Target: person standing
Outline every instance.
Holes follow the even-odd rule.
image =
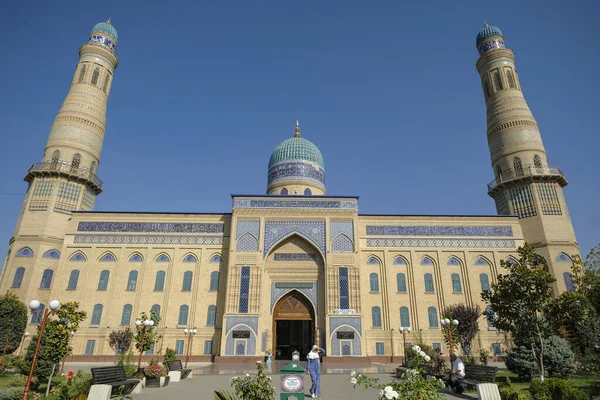
[[[320,358],[323,353],[322,350],[318,346],[314,345],[311,350],[307,355],[308,366],[307,367],[311,378],[312,384],[310,389],[311,397],[314,398],[321,396],[320,387]]]
[[[452,390],[457,393],[461,394],[464,390],[461,384],[465,377],[465,367],[463,361],[458,357],[456,353],[452,352],[450,354],[450,359],[452,367],[449,384]]]

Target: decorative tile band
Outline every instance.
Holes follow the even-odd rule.
[[[303,208],[326,209],[357,209],[358,205],[358,200],[307,200],[301,199],[279,200],[263,200],[235,199],[233,202],[233,208]]]
[[[390,247],[395,248],[412,247],[416,247],[463,248],[516,248],[515,240],[507,239],[452,239],[430,238],[400,238],[396,239],[376,238],[371,238],[367,240],[367,247]]]
[[[277,253],[275,254],[274,255],[274,260],[277,261],[315,261],[316,259],[316,255],[314,254],[298,253]]]
[[[361,317],[330,317],[330,334],[334,332],[336,328],[342,325],[347,325],[351,326],[357,330],[359,334],[362,334],[361,327]]]
[[[308,282],[280,283],[280,285],[276,282],[271,282],[271,296],[270,313],[272,314],[274,307],[278,300],[282,298],[286,294],[294,290],[296,290],[306,296],[313,304],[315,309],[315,314],[318,314],[318,299],[317,282]],[[310,284],[310,288],[306,287]]]
[[[134,235],[129,236],[121,235],[75,235],[74,239],[74,243],[81,244],[164,244],[187,245],[223,245],[223,237],[203,236],[170,236],[148,235]]]
[[[324,185],[325,181],[325,173],[323,169],[315,164],[304,162],[287,162],[285,163],[280,163],[271,167],[268,173],[268,186],[282,180],[302,180],[311,181],[319,184]]]
[[[403,236],[491,236],[513,236],[512,227],[508,226],[386,226],[377,225],[365,227],[367,235]]]
[[[156,223],[134,222],[83,222],[79,222],[77,230],[81,232],[152,232],[175,233],[224,233],[224,224],[216,223]]]
[[[295,233],[299,234],[310,241],[320,249],[323,255],[326,255],[325,223],[317,221],[265,221],[264,248],[264,258],[268,255],[270,249],[280,240],[291,234]]]
[[[258,331],[258,317],[254,316],[227,316],[226,319],[226,332],[228,332],[237,325],[242,324],[247,325],[253,329],[254,331]]]
[[[110,39],[100,35],[91,35],[89,39],[89,43],[98,44],[105,46],[115,53],[116,50],[116,44],[111,40]]]

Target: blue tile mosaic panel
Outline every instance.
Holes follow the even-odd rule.
[[[277,253],[275,254],[274,255],[274,261],[315,261],[316,259],[316,254],[296,253]]]
[[[563,252],[561,252],[556,258],[556,262],[572,262],[572,259],[568,255]]]
[[[265,226],[264,251],[264,257],[267,256],[272,246],[282,239],[294,233],[296,233],[307,239],[319,248],[324,256],[326,254],[325,223],[317,221],[266,221]]]
[[[87,261],[87,259],[84,254],[80,252],[77,252],[71,256],[69,260],[69,261],[74,262],[83,262]]]
[[[102,262],[116,262],[116,259],[114,255],[110,253],[106,253],[100,257],[99,261]]]
[[[142,262],[143,260],[142,256],[139,254],[135,254],[131,255],[128,261],[131,262]]]
[[[240,324],[243,325],[247,325],[255,331],[259,330],[258,329],[258,317],[254,316],[227,316],[226,319],[226,332],[228,332],[235,326]]]
[[[260,233],[260,221],[238,221],[237,223],[236,236],[236,240],[246,233],[250,233],[254,236],[258,238]]]
[[[117,51],[116,50],[116,44],[110,39],[106,37],[99,35],[91,35],[89,39],[89,43],[92,44],[98,44],[106,47],[112,51],[113,52]]]
[[[379,226],[367,226],[366,231],[367,235],[396,236],[509,236],[513,237],[512,227],[508,226]]]
[[[251,356],[256,354],[256,337],[255,333],[258,325],[258,317],[240,316],[231,316],[226,318],[226,329],[227,335],[225,341],[226,346],[225,353],[226,356],[231,356],[235,355],[235,340],[233,337],[233,330],[250,330],[250,338],[246,340],[246,355]]]
[[[354,240],[354,234],[353,223],[352,221],[344,222],[334,222],[336,221],[330,223],[330,238],[334,238],[341,233],[345,234],[348,237],[352,240]]]
[[[250,267],[242,267],[241,269],[240,286],[239,313],[248,313],[249,296],[250,276]]]
[[[238,356],[245,356],[246,354],[246,340],[238,340],[236,341],[235,350],[235,355]]]
[[[275,304],[285,295],[293,290],[295,290],[305,295],[314,306],[315,314],[316,315],[318,311],[318,299],[317,282],[292,282],[288,285],[289,284],[283,285],[286,287],[277,287],[278,282],[271,282],[271,296],[270,313],[272,314]],[[308,284],[311,286],[307,288]]]
[[[268,186],[269,186],[282,180],[304,180],[314,182],[323,185],[325,184],[325,172],[321,167],[311,164],[303,162],[287,162],[283,163],[277,164],[268,169]]]
[[[515,240],[505,239],[442,239],[438,238],[434,239],[428,239],[421,238],[411,239],[405,238],[393,239],[373,238],[367,240],[367,247],[378,248],[384,247],[397,248],[417,247],[456,248],[508,248],[512,249],[516,248]]]
[[[451,266],[460,266],[461,264],[461,262],[455,257],[450,257],[447,264]]]
[[[348,325],[353,327],[360,335],[362,331],[361,324],[361,317],[330,317],[330,333],[333,334],[334,330],[339,327],[343,325]]]
[[[350,309],[349,296],[349,291],[348,272],[348,268],[342,266],[339,270],[339,295],[340,303],[339,305],[340,309]]]
[[[55,259],[59,259],[61,254],[60,251],[59,251],[55,249],[54,249],[46,251],[43,255],[43,258]]]
[[[165,263],[170,261],[170,260],[169,256],[165,254],[160,254],[155,260],[155,262],[160,263]]]
[[[149,235],[75,235],[74,239],[74,243],[81,244],[149,244],[172,245],[223,245],[223,236],[171,236]]]
[[[197,262],[197,258],[194,255],[190,254],[185,257],[184,256],[183,262],[186,263],[195,263]]]
[[[360,340],[361,333],[360,329],[361,325],[359,317],[351,317],[347,318],[339,317],[330,317],[330,323],[331,345],[330,353],[334,356],[347,355],[358,356],[362,355],[362,352]],[[354,332],[354,339],[351,339],[352,344],[350,347],[349,344],[346,340],[340,341],[337,337],[337,331],[344,332]],[[345,352],[348,354],[343,354]]]
[[[78,225],[77,231],[82,232],[150,232],[177,233],[224,233],[224,224],[218,223],[157,223],[135,222],[87,222],[81,221]]]
[[[234,199],[233,204],[233,208],[304,208],[327,209],[358,209],[358,201],[354,199],[346,200],[324,200],[306,199],[272,200],[270,199],[266,200]]]
[[[15,255],[15,257],[33,257],[34,254],[32,250],[28,247],[22,247]]]
[[[378,258],[374,257],[369,257],[367,260],[367,265],[380,265],[380,262]]]
[[[236,245],[236,252],[254,252],[258,251],[258,240],[255,236],[250,233],[245,233],[237,240]]]
[[[352,221],[346,222],[337,222],[335,221],[330,223],[330,236],[332,239],[332,252],[353,252],[354,250],[353,239],[354,241],[354,234],[353,223]]]
[[[475,262],[474,264],[480,266],[488,266],[489,264],[489,263],[486,259],[482,257],[478,257]]]
[[[354,248],[352,240],[343,234],[339,234],[332,242],[332,252],[350,253],[354,252]]]
[[[393,262],[393,265],[407,265],[407,263],[405,259],[401,256],[399,256],[395,258]]]
[[[211,263],[219,263],[223,262],[223,258],[219,255],[213,255],[209,261]]]
[[[253,252],[258,251],[258,240],[260,236],[260,221],[237,221],[236,238],[237,241],[236,246],[236,251],[243,252]]]

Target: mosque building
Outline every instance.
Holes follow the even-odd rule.
[[[114,360],[107,338],[111,331],[129,326],[135,329],[135,319],[143,312],[156,311],[162,318],[157,330],[162,336],[149,353],[157,353],[170,346],[183,356],[186,343],[184,327],[198,329],[191,346],[192,361],[251,361],[263,358],[269,349],[280,359],[290,358],[294,349],[306,354],[314,343],[326,349],[326,359],[375,361],[396,360],[403,354],[403,338],[399,327],[411,327],[407,341],[422,339],[445,352],[440,321],[442,309],[458,302],[485,308],[480,296],[502,273],[501,260],[515,261],[516,249],[527,241],[548,261],[557,294],[572,287],[569,255],[580,253],[563,193],[567,181],[560,169],[549,165],[537,124],[522,93],[513,52],[506,47],[501,29],[486,24],[475,39],[479,57],[477,65],[487,109],[487,135],[494,177],[488,185],[488,194],[495,202],[498,216],[420,216],[360,214],[358,196],[327,196],[324,159],[317,146],[303,136],[297,122],[294,134],[274,148],[269,162],[266,195],[232,195],[232,210],[226,213],[181,213],[93,212],[95,198],[102,192],[103,182],[97,177],[106,126],[106,107],[117,65],[118,32],[109,21],[96,24],[81,49],[70,89],[52,125],[42,160],[32,165],[25,177],[28,187],[0,277],[0,292],[12,291],[26,302],[37,298],[45,306],[51,300],[78,301],[88,317],[72,339],[74,360]],[[472,350],[483,348],[498,356],[510,345],[505,335],[481,317],[479,333]],[[34,333],[43,313],[43,306],[29,317],[29,331]]]

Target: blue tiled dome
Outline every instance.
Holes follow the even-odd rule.
[[[324,164],[323,157],[319,149],[310,141],[301,137],[294,137],[284,141],[274,149],[271,155],[269,163],[269,168],[280,162],[290,160],[301,160],[313,162],[315,163],[324,169]]]
[[[498,36],[503,37],[501,30],[497,27],[485,24],[484,28],[479,32],[476,39],[476,43],[477,45],[482,41],[487,38],[493,36]]]
[[[99,23],[98,23],[93,27],[92,32],[103,32],[107,34],[112,37],[115,41],[116,44],[118,41],[118,35],[116,30],[113,25],[110,24],[110,22],[101,22]]]

